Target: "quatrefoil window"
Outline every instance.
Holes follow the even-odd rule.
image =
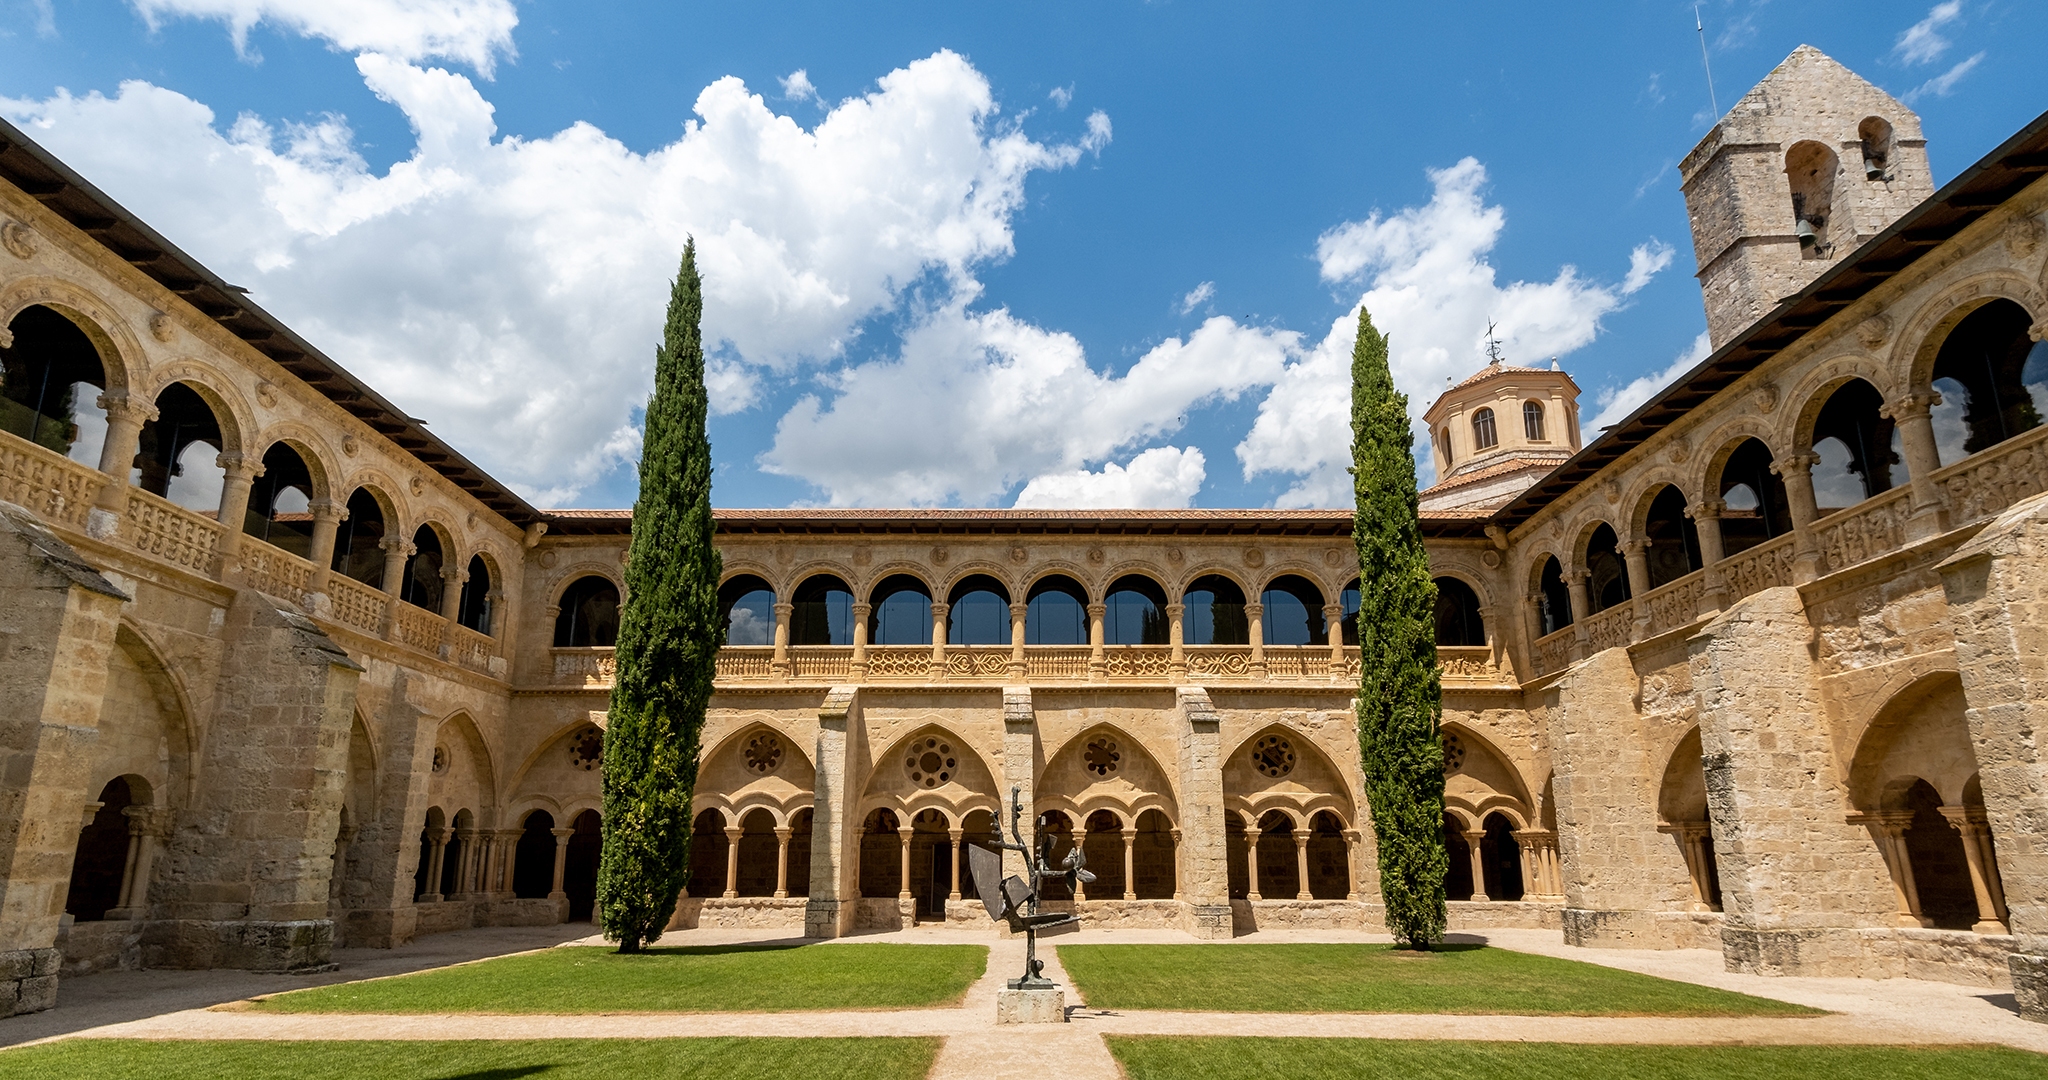
[[[1466,749],[1459,736],[1452,734],[1446,734],[1443,738],[1443,752],[1446,772],[1455,771],[1461,766],[1466,754]]]
[[[602,757],[602,731],[595,727],[590,727],[572,739],[570,745],[571,764],[586,771],[594,770],[600,765]]]
[[[926,788],[932,788],[950,780],[957,768],[958,761],[950,744],[936,737],[929,736],[913,743],[906,756],[905,767],[913,783]]]
[[[1112,739],[1105,737],[1090,741],[1085,748],[1084,765],[1089,772],[1098,777],[1106,777],[1118,771],[1120,764],[1121,753],[1117,743]]]
[[[744,760],[747,768],[759,774],[767,774],[776,768],[783,756],[783,747],[779,738],[772,733],[762,733],[756,735],[749,740],[744,749]]]
[[[1252,757],[1256,768],[1264,775],[1275,778],[1283,777],[1290,774],[1296,763],[1296,754],[1288,739],[1278,735],[1269,735],[1262,738],[1255,744]]]

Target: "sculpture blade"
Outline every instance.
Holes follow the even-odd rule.
[[[1000,887],[1001,871],[1001,855],[979,844],[967,844],[969,866],[978,894],[990,916],[994,920],[1003,920],[1008,910],[1006,899]]]

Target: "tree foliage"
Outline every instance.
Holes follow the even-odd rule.
[[[702,299],[692,240],[686,245],[672,289],[662,343],[656,353],[655,388],[647,406],[626,578],[626,599],[617,635],[617,662],[603,753],[603,840],[597,892],[603,933],[632,953],[661,936],[686,881],[691,833],[691,798],[697,774],[702,729],[724,628],[718,616],[717,593],[722,563],[715,545],[710,496],[711,466],[701,329]]]
[[[1413,948],[1426,948],[1442,938],[1447,918],[1444,882],[1448,861],[1443,835],[1444,768],[1440,736],[1441,688],[1434,641],[1435,590],[1420,530],[1417,488],[1406,397],[1393,389],[1386,341],[1361,306],[1353,363],[1352,416],[1355,502],[1354,535],[1360,563],[1360,609],[1358,619],[1361,672],[1357,716],[1363,770],[1376,841],[1386,925],[1390,933]]]

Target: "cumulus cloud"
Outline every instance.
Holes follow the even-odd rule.
[[[1941,28],[1957,20],[1961,16],[1962,0],[1947,0],[1931,8],[1925,17],[1902,32],[1891,53],[1908,66],[1927,63],[1939,58],[1951,44],[1940,32]]]
[[[899,356],[845,368],[829,401],[807,396],[782,417],[761,467],[821,486],[832,505],[985,504],[1036,478],[1080,470],[1180,430],[1189,411],[1270,385],[1299,348],[1299,334],[1240,325],[1225,316],[1212,317],[1186,339],[1170,338],[1150,350],[1121,375],[1093,370],[1075,337],[1030,325],[1005,310],[974,312],[957,296],[948,306],[923,313],[905,336]]]
[[[1706,359],[1713,352],[1708,334],[1702,331],[1687,349],[1662,370],[1639,377],[1622,386],[1603,388],[1595,394],[1595,403],[1599,410],[1582,428],[1588,442],[1604,428],[1620,422],[1664,388]]]
[[[1208,303],[1215,297],[1215,287],[1213,282],[1205,280],[1183,297],[1180,306],[1180,311],[1183,315],[1192,313],[1195,309]]]
[[[1316,247],[1323,279],[1333,283],[1364,282],[1361,300],[1379,330],[1390,335],[1390,362],[1397,388],[1408,395],[1412,413],[1419,418],[1450,378],[1466,376],[1486,363],[1481,347],[1490,321],[1509,361],[1533,366],[1592,342],[1604,318],[1672,261],[1671,248],[1653,240],[1634,249],[1624,282],[1616,286],[1582,278],[1573,266],[1563,266],[1551,281],[1499,283],[1487,257],[1506,222],[1504,209],[1484,203],[1485,168],[1470,157],[1449,168],[1429,172],[1435,190],[1428,204],[1340,225],[1321,236]],[[1276,502],[1282,506],[1334,506],[1350,500],[1348,407],[1349,361],[1356,334],[1357,307],[1335,320],[1322,341],[1289,366],[1261,405],[1253,427],[1236,449],[1247,480],[1266,473],[1297,477]]]
[[[1943,74],[1925,82],[1903,96],[1903,101],[1909,105],[1926,96],[1947,97],[1953,92],[1957,83],[1971,72],[1987,55],[1981,51],[1955,65]]]
[[[1199,448],[1165,446],[1148,449],[1133,458],[1127,468],[1110,461],[1099,471],[1078,470],[1048,474],[1031,479],[1019,494],[1014,505],[1021,508],[1072,509],[1125,508],[1179,509],[1191,506],[1206,477],[1204,456]]]
[[[1048,97],[1058,109],[1064,110],[1071,104],[1074,94],[1074,85],[1070,83],[1063,87],[1055,87],[1048,93]]]
[[[977,266],[1013,251],[1012,220],[1031,172],[1068,167],[1110,141],[1109,118],[1097,112],[1076,143],[1041,143],[1000,117],[988,81],[962,57],[946,50],[883,76],[872,93],[843,101],[807,130],[730,77],[704,88],[676,141],[639,155],[585,122],[537,140],[497,136],[491,105],[465,76],[370,52],[356,62],[367,87],[406,114],[417,139],[412,155],[380,175],[367,167],[344,117],[280,124],[245,115],[223,129],[207,105],[144,81],[124,82],[117,94],[0,101],[0,109],[88,177],[279,315],[502,478],[542,504],[559,504],[634,455],[638,437],[628,420],[650,386],[652,345],[684,238],[696,236],[707,298],[705,327],[715,408],[729,412],[757,401],[762,379],[837,360],[871,317],[901,309],[910,283],[937,281],[939,334],[964,320]],[[1082,463],[1063,451],[1026,466],[1017,479]],[[836,471],[793,472],[825,485]],[[1092,451],[1097,461],[1125,442],[1116,438]]]
[[[817,89],[808,77],[806,68],[798,70],[779,80],[785,100],[823,102]]]
[[[436,58],[467,64],[488,79],[498,58],[515,56],[511,33],[519,20],[511,0],[130,0],[137,11],[154,28],[167,19],[181,17],[226,22],[239,55],[255,58],[248,44],[249,31],[259,24],[323,40],[348,53],[377,52],[407,63]]]

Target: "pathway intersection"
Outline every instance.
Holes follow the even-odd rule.
[[[996,1027],[995,991],[1022,967],[1023,939],[995,939],[989,931],[933,927],[856,937],[852,942],[983,943],[992,948],[988,970],[957,1007],[844,1012],[564,1015],[450,1015],[277,1014],[247,1011],[236,1004],[253,996],[309,986],[396,974],[557,945],[602,943],[579,927],[451,932],[399,950],[346,950],[341,973],[307,978],[226,972],[123,972],[66,980],[56,1011],[0,1021],[0,1046],[60,1038],[355,1040],[699,1037],[704,1036],[937,1036],[944,1039],[932,1080],[1068,1077],[1109,1080],[1120,1075],[1101,1037],[1112,1034],[1307,1036],[1717,1045],[1988,1043],[2048,1053],[2048,1027],[2020,1020],[2006,991],[1904,979],[1770,978],[1727,973],[1718,951],[1624,951],[1569,948],[1553,931],[1499,930],[1454,937],[1823,1008],[1830,1016],[1702,1018],[1231,1013],[1228,1001],[1190,1002],[1211,1011],[1103,1011],[1082,1004],[1059,965],[1057,943],[1188,943],[1193,940],[1172,931],[1092,930],[1061,934],[1040,943],[1049,976],[1069,987],[1070,1024]],[[788,940],[772,931],[694,930],[664,936],[662,945],[711,945]],[[1386,941],[1385,936],[1319,931],[1266,931],[1235,942]]]

